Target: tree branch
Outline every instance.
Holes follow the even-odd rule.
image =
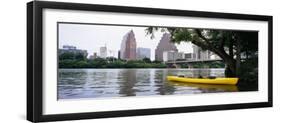
[[[203,36],[200,30],[199,29],[195,29],[195,31],[199,37],[206,41],[207,43],[211,43],[209,41],[211,40]]]

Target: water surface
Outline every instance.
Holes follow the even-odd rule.
[[[224,69],[59,69],[58,95],[58,99],[74,99],[85,98],[114,97],[137,96],[164,95],[189,94],[204,93],[227,92],[233,92],[238,91],[237,87],[232,85],[216,85],[194,84],[179,83],[167,81],[166,78],[167,75],[181,75],[190,76],[196,77],[200,75],[205,76],[211,76],[224,77]]]

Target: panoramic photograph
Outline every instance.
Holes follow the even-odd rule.
[[[207,94],[205,93],[229,93],[251,91],[258,91],[258,31],[231,30],[177,27],[167,27],[147,26],[125,25],[99,24],[58,22],[58,47],[57,51],[58,63],[58,80],[57,85],[58,93],[57,100],[74,99],[85,99],[148,96],[173,95]]]

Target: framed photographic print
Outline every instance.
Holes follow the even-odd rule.
[[[225,13],[148,8],[72,3],[36,1],[27,4],[27,120],[35,122],[84,119],[129,116],[176,113],[236,109],[266,107],[272,107],[272,16]]]

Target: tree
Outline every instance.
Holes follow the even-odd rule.
[[[87,57],[83,55],[85,54],[80,53],[75,53],[75,59],[78,60],[86,60],[87,58]]]
[[[146,57],[142,59],[145,63],[151,63],[151,62],[150,58],[146,58]]]
[[[59,57],[60,60],[67,60],[65,59],[72,60],[85,60],[88,58],[82,53],[78,53],[70,52],[66,52],[59,55]]]
[[[75,54],[71,52],[67,52],[60,54],[59,57],[60,60],[64,60],[68,59],[72,60],[75,59]]]
[[[242,43],[249,42],[248,40],[255,40],[256,35],[255,37],[256,32],[251,32],[233,31],[206,29],[200,29],[178,28],[166,28],[152,27],[148,27],[146,30],[146,34],[151,36],[151,38],[155,38],[154,37],[153,33],[158,30],[165,31],[171,34],[171,41],[175,43],[187,42],[191,42],[196,45],[200,47],[204,50],[208,50],[215,53],[216,54],[223,60],[227,67],[226,68],[226,73],[225,71],[226,76],[231,77],[239,76],[240,70],[241,54],[243,47],[242,48]],[[244,38],[247,37],[246,39]]]

